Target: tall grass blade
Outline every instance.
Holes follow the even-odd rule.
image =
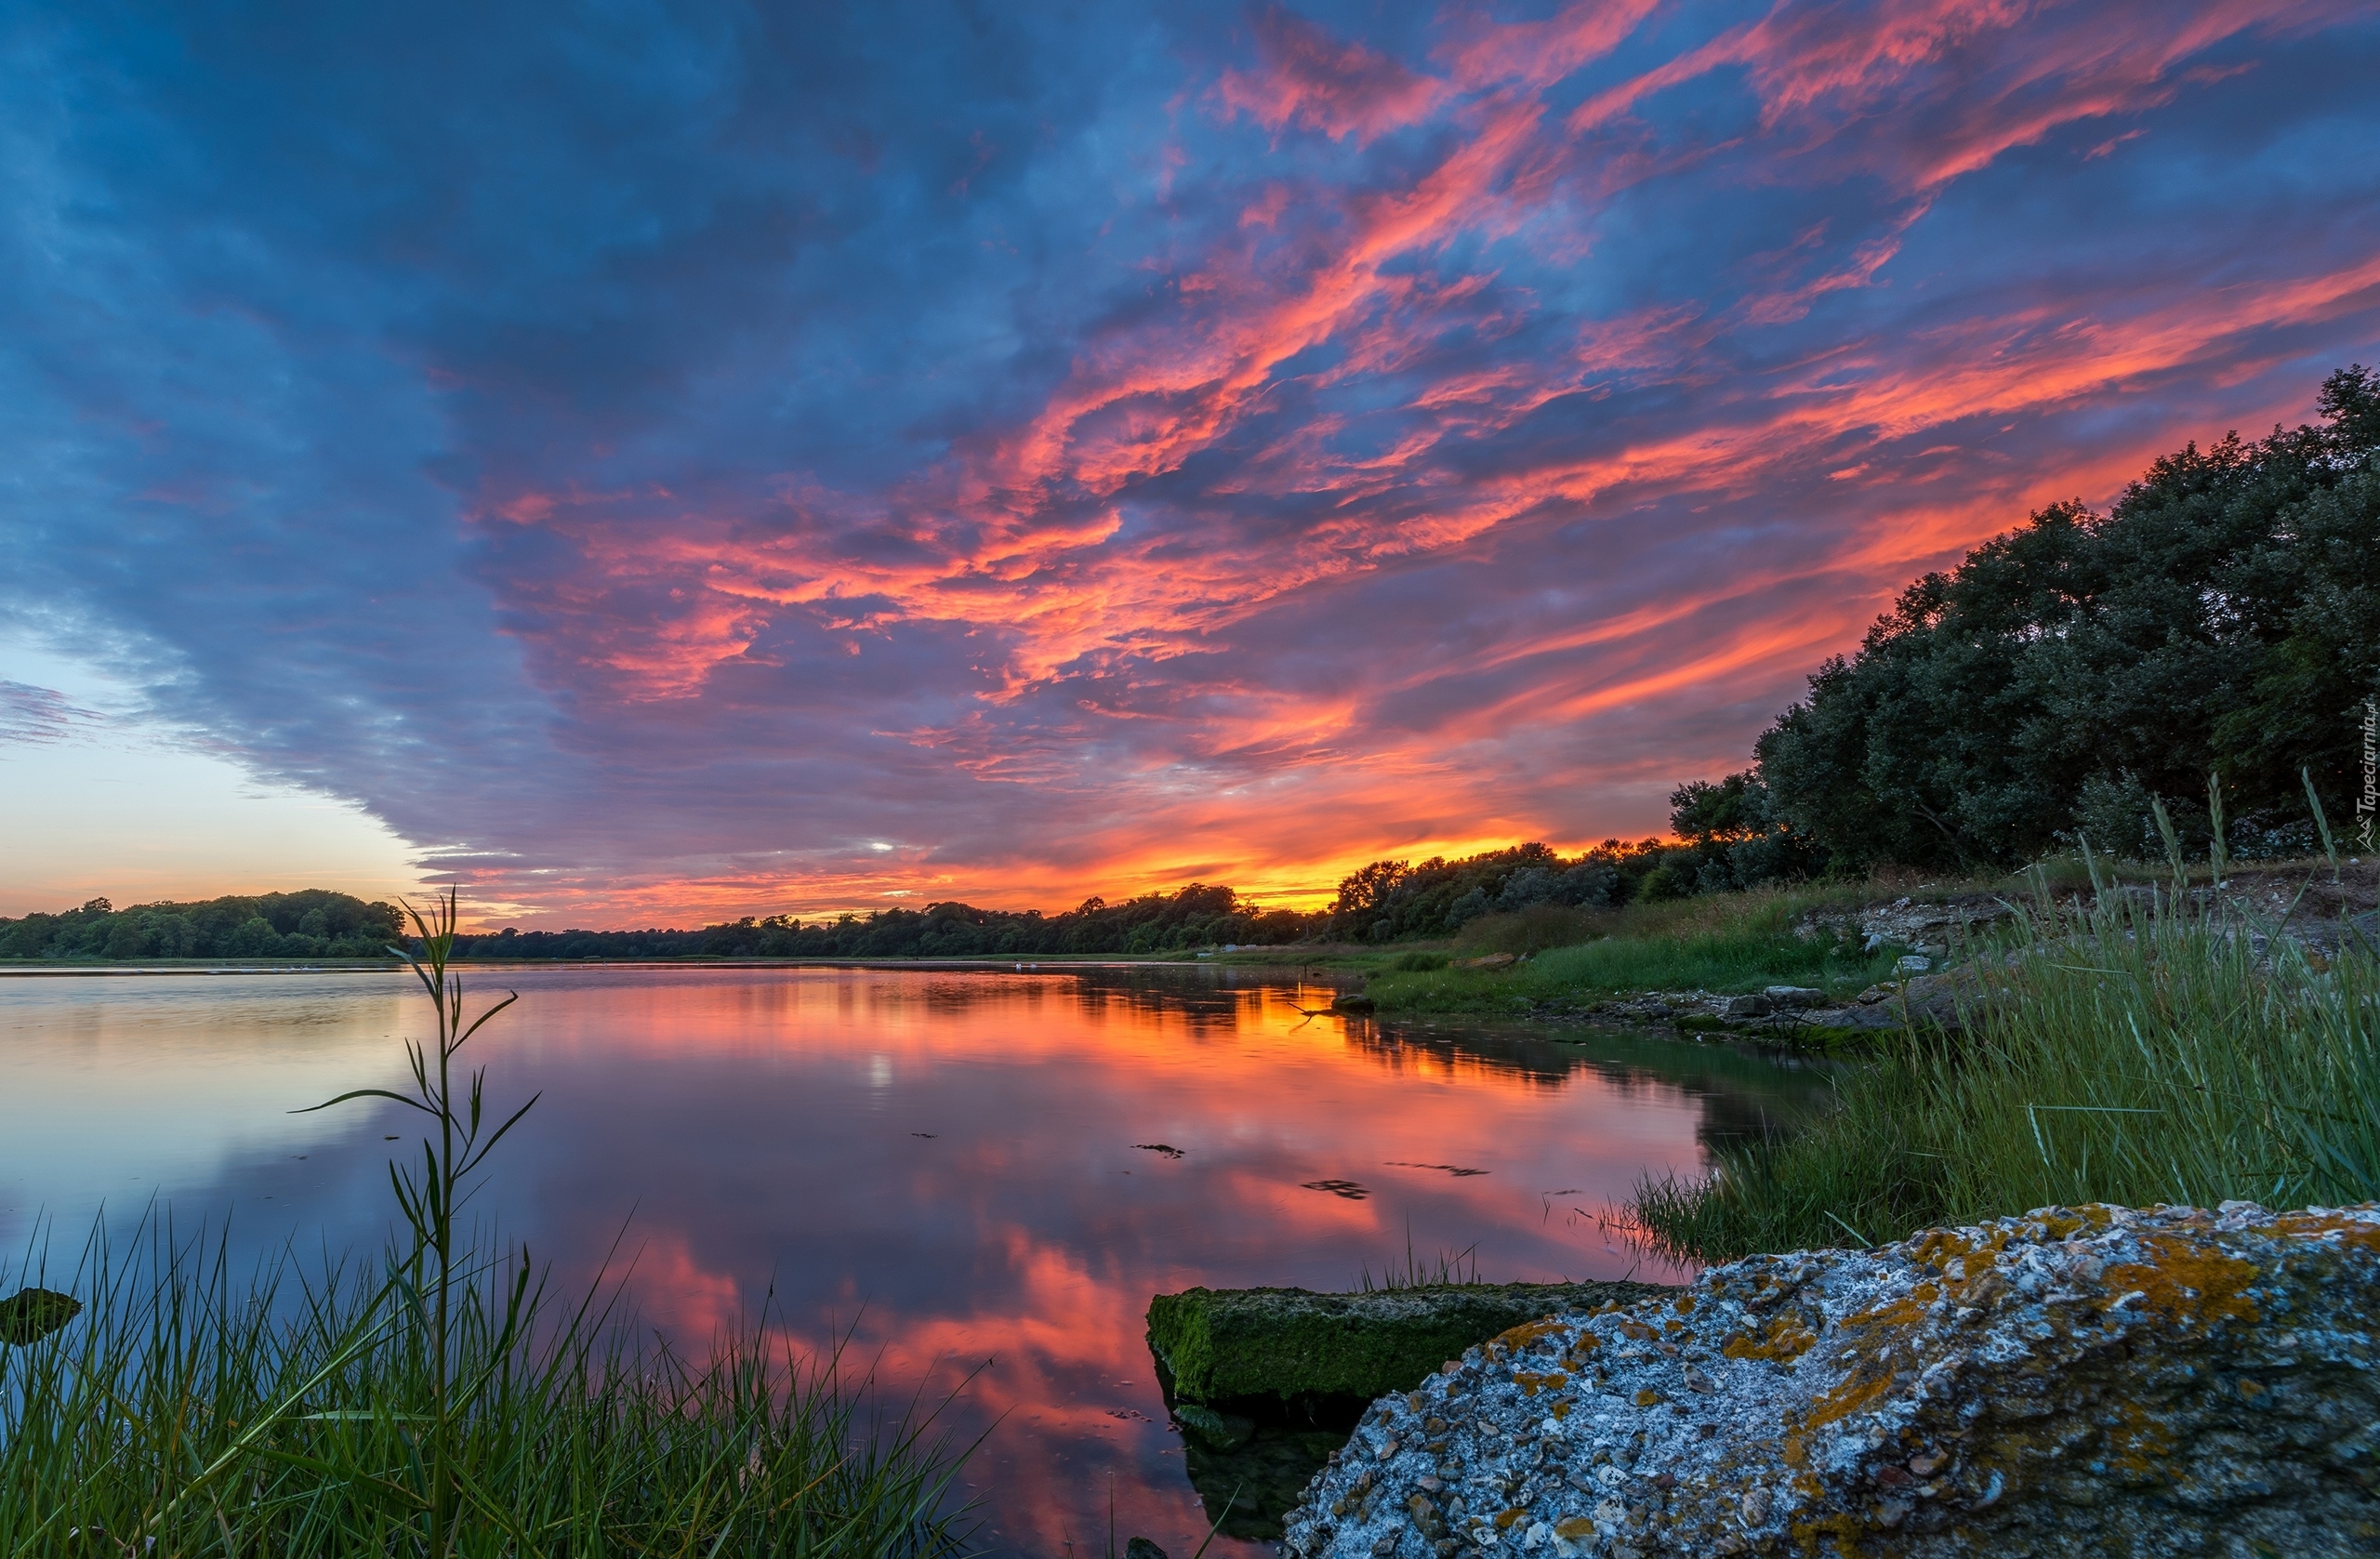
[[[2334,885],[2341,881],[2339,863],[2333,833],[2310,774],[2310,767],[2301,767],[2301,777],[2325,854],[2333,872]]]

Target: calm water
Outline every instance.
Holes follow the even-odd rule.
[[[1360,1270],[1470,1247],[1491,1280],[1678,1275],[1634,1254],[1602,1223],[1644,1170],[1699,1169],[1713,1137],[1805,1105],[1817,1080],[1716,1047],[1581,1033],[1561,1037],[1302,1016],[1330,991],[1224,970],[1045,973],[594,968],[471,971],[474,988],[516,987],[522,999],[482,1036],[496,1100],[545,1097],[500,1155],[483,1206],[563,1271],[583,1275],[626,1229],[641,1313],[673,1336],[699,1344],[774,1289],[788,1332],[813,1344],[845,1332],[897,1393],[964,1388],[949,1421],[969,1437],[998,1421],[968,1473],[993,1547],[1031,1555],[1099,1551],[1112,1486],[1118,1528],[1186,1554],[1208,1526],[1153,1376],[1142,1319],[1151,1293],[1196,1285],[1352,1288]],[[396,1084],[423,999],[400,975],[320,974],[0,979],[0,1235],[20,1249],[43,1220],[75,1236],[103,1205],[112,1220],[164,1199],[180,1222],[224,1216],[249,1244],[377,1241],[387,1223],[386,1134],[408,1130],[392,1106],[286,1115],[351,1087]]]

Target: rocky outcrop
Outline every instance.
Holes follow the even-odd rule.
[[[1148,1315],[1150,1346],[1170,1414],[1183,1434],[1183,1467],[1209,1511],[1221,1513],[1221,1535],[1247,1540],[1273,1540],[1311,1477],[1342,1445],[1370,1400],[1388,1391],[1409,1389],[1462,1352],[1520,1323],[1553,1314],[1586,1315],[1612,1301],[1629,1302],[1665,1289],[1627,1282],[1540,1285],[1442,1284],[1365,1293],[1324,1293],[1294,1288],[1196,1289],[1154,1298]]]
[[[1554,1314],[1580,1314],[1662,1290],[1630,1281],[1570,1284],[1461,1284],[1396,1288],[1367,1293],[1325,1293],[1294,1288],[1195,1289],[1154,1296],[1148,1314],[1148,1340],[1175,1397],[1194,1403],[1241,1403],[1251,1399],[1350,1395],[1368,1400],[1389,1391],[1409,1389],[1461,1352],[1522,1322]]]
[[[1891,947],[1908,948],[1936,959],[1947,955],[1956,942],[2010,918],[2014,913],[2007,902],[1994,894],[1970,893],[1938,900],[1917,900],[1905,896],[1893,902],[1853,908],[1818,909],[1805,914],[1795,929],[1805,939],[1829,935],[1854,942],[1870,953]]]
[[[1704,1031],[1726,1031],[1791,1043],[1846,1034],[1905,1028],[1953,1028],[1961,1024],[1963,997],[1973,998],[1973,982],[1965,971],[1878,983],[1852,997],[1831,1001],[1816,988],[1773,986],[1759,994],[1724,995],[1701,991],[1645,993],[1543,1014],[1573,1017],[1592,1022],[1661,1024]]]
[[[2368,1554],[2380,1551],[2380,1372],[2375,1372],[2380,1209],[2275,1213],[2232,1202],[2217,1211],[2086,1207],[1925,1233],[1889,1248],[1752,1259],[1716,1268],[1672,1297],[1515,1328],[1411,1392],[1380,1400],[1287,1520],[1288,1551],[1310,1559],[1439,1559],[1514,1549],[1544,1559],[1691,1554],[1962,1556]]]

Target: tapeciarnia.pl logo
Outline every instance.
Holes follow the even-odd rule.
[[[2373,848],[2375,814],[2380,813],[2380,696],[2371,696],[2364,701],[2361,727],[2361,753],[2362,785],[2356,805],[2359,823],[2357,838],[2360,845],[2367,851]]]

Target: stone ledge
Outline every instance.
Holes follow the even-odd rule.
[[[1904,1559],[2281,1553],[2304,1558],[2380,1552],[2380,1209],[2276,1213],[2234,1202],[2219,1209],[2049,1209],[1974,1227],[1929,1231],[1890,1248],[1758,1258],[1709,1270],[1690,1288],[1593,1315],[1527,1324],[1464,1354],[1458,1369],[1376,1403],[1286,1522],[1288,1552],[1314,1559],[1470,1559],[1513,1548],[1534,1559],[1649,1559],[1649,1555],[1890,1555]]]
[[[1526,1321],[1558,1314],[1582,1314],[1614,1301],[1633,1301],[1666,1289],[1628,1281],[1569,1284],[1450,1285],[1351,1294],[1285,1288],[1218,1290],[1200,1288],[1154,1297],[1147,1315],[1149,1342],[1170,1374],[1172,1393],[1183,1400],[1211,1404],[1251,1398],[1353,1395],[1364,1399],[1411,1387],[1468,1348]]]

